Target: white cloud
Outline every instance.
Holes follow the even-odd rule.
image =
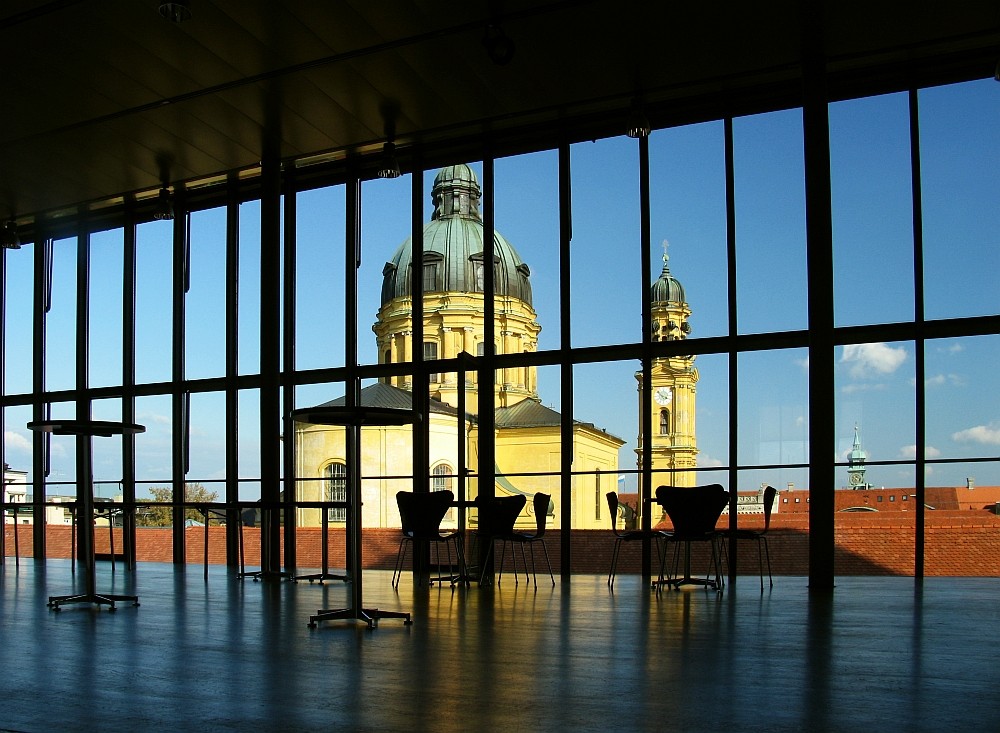
[[[904,458],[912,459],[916,458],[916,444],[911,444],[902,447],[900,450],[900,456]],[[941,451],[931,446],[925,446],[925,458],[936,458],[941,455]]]
[[[855,384],[848,384],[841,388],[841,392],[844,394],[852,394],[861,392],[880,391],[887,389],[887,385],[883,383],[871,384]]]
[[[938,374],[925,379],[925,386],[929,388],[938,387],[946,385],[957,387],[965,386],[966,381],[961,375],[953,373],[946,374]],[[911,380],[911,384],[915,384],[915,380]]]
[[[802,416],[798,416],[795,420],[795,427],[802,427],[806,425],[806,417]]]
[[[894,348],[882,343],[870,343],[866,344],[849,344],[844,346],[840,363],[849,365],[849,373],[852,378],[861,379],[883,374],[890,374],[896,371],[907,359],[907,354],[905,348]]]
[[[724,464],[720,460],[704,456],[699,455],[696,460],[696,465],[699,467],[720,467]]]
[[[794,364],[800,367],[805,371],[808,371],[809,365],[809,359],[807,355],[806,357],[798,359],[793,360]]]
[[[30,455],[32,451],[32,444],[30,440],[19,433],[11,431],[5,431],[4,436],[4,440],[5,452],[10,453],[26,453]]]
[[[993,425],[980,425],[953,433],[951,437],[958,442],[969,442],[995,446],[1000,446],[1000,427]]]

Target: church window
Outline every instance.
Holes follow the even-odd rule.
[[[595,475],[595,520],[601,520],[601,475],[598,471]]]
[[[660,425],[659,429],[660,435],[666,435],[670,434],[670,417],[668,409],[661,409],[660,414]]]
[[[339,462],[332,462],[323,469],[326,480],[326,501],[347,502],[346,470],[346,464]],[[346,507],[333,507],[328,509],[328,520],[334,522],[346,522]]]
[[[423,265],[423,293],[438,291],[439,289],[437,282],[438,263],[434,262],[428,262]]]
[[[438,359],[438,351],[436,342],[424,342],[423,347],[423,357],[425,362],[430,361],[434,361]],[[439,374],[435,373],[431,373],[429,376],[430,382],[434,383],[439,381]]]

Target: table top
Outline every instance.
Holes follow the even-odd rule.
[[[293,410],[290,415],[296,422],[320,425],[347,426],[380,426],[403,425],[421,421],[420,414],[408,409],[370,406],[322,406]]]
[[[27,428],[35,431],[48,432],[58,435],[100,436],[105,437],[121,434],[135,434],[145,432],[145,426],[137,424],[108,421],[90,420],[59,420],[53,419],[49,420],[35,421],[27,423]]]

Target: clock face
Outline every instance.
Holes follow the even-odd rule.
[[[654,398],[657,403],[663,406],[669,405],[672,399],[672,392],[670,388],[666,387],[659,387],[654,394]]]
[[[859,473],[852,473],[849,477],[849,481],[851,485],[856,485],[861,483],[862,477]]]

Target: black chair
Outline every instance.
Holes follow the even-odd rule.
[[[402,533],[392,580],[393,587],[398,587],[405,558],[405,548],[417,541],[425,541],[431,543],[436,552],[436,564],[439,570],[438,576],[431,578],[431,582],[441,582],[446,580],[454,584],[465,578],[465,566],[461,534],[457,531],[441,532],[440,524],[454,500],[453,492],[446,490],[423,493],[400,491],[396,495],[401,521]],[[443,543],[448,553],[449,575],[440,575],[440,548]],[[452,562],[451,545],[455,548],[457,564]]]
[[[656,500],[671,519],[673,530],[667,541],[674,542],[674,558],[672,571],[664,579],[665,551],[661,557],[661,569],[657,587],[696,584],[714,588],[720,592],[724,586],[717,546],[720,536],[716,529],[717,522],[728,502],[728,492],[719,484],[690,487],[660,486],[656,491]],[[711,549],[711,566],[708,572],[715,571],[715,578],[696,579],[690,575],[690,546],[692,542],[708,542]],[[684,573],[681,578],[676,575],[682,543],[684,551]]]
[[[507,544],[512,543],[512,555],[514,566],[515,584],[517,584],[516,553],[516,547],[520,545],[523,564],[527,579],[527,561],[524,546],[528,546],[531,558],[531,571],[535,587],[537,588],[533,547],[535,542],[540,542],[543,550],[553,587],[555,582],[545,544],[543,540],[550,501],[550,495],[543,493],[536,493],[533,499],[533,510],[536,521],[536,529],[534,533],[511,532],[498,538],[502,541],[500,569],[498,577],[498,586],[502,580],[503,566]]]
[[[773,588],[773,583],[767,538],[773,506],[777,490],[768,485],[764,490],[763,502],[764,516],[764,530],[744,529],[738,528],[734,530],[726,529],[720,530],[719,535],[723,542],[723,557],[728,561],[726,541],[744,539],[757,541],[761,591],[764,591],[763,576],[764,557],[766,560],[770,585]]]
[[[625,530],[619,531],[617,527],[619,500],[616,492],[612,491],[606,494],[609,508],[612,530],[615,537],[611,566],[608,578],[608,585],[613,588],[619,554],[622,543],[647,540],[654,540],[657,544],[657,551],[661,561],[661,569],[663,563],[664,541],[669,537],[670,533],[656,530]]]
[[[495,555],[494,550],[495,541],[512,534],[514,525],[526,503],[526,497],[521,494],[497,497],[487,499],[478,495],[473,504],[477,507],[477,517],[478,525],[472,537],[476,542],[488,543],[488,548],[480,572],[480,585],[485,582],[486,570],[489,566],[490,557]]]

